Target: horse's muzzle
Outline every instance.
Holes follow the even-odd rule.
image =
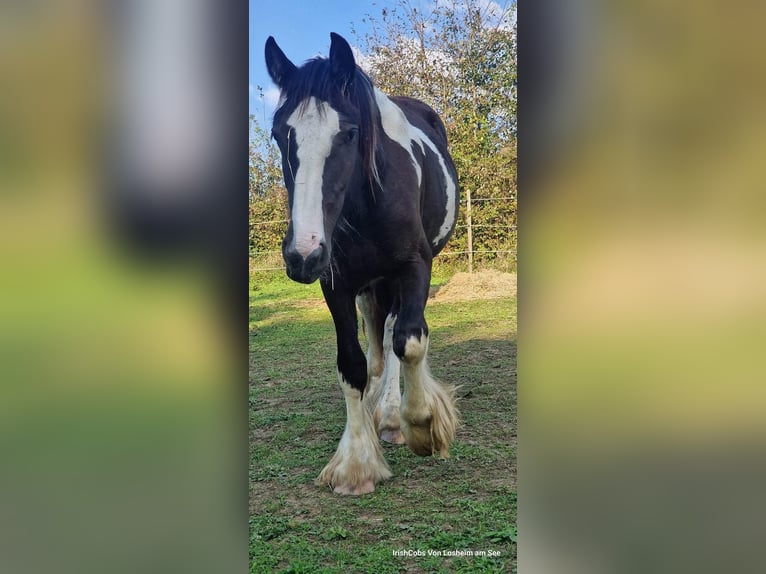
[[[326,268],[329,262],[329,251],[324,241],[321,241],[316,249],[315,249],[305,258],[296,250],[293,242],[283,248],[283,257],[286,264],[286,271],[289,278],[295,281],[308,284],[317,280]]]

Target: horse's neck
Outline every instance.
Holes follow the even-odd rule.
[[[366,179],[359,188],[353,193],[349,193],[346,197],[342,212],[342,216],[352,223],[360,223],[368,219],[374,215],[377,205],[376,194],[380,194],[380,190],[372,191],[370,182]]]

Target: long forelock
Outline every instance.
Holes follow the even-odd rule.
[[[330,61],[326,58],[318,57],[307,61],[292,77],[282,91],[282,97],[277,112],[298,109],[300,116],[304,113],[312,97],[329,105],[338,111],[350,106],[356,109],[359,116],[359,133],[364,161],[364,170],[374,194],[376,188],[382,187],[378,167],[381,161],[382,149],[379,136],[380,124],[380,115],[375,98],[373,81],[357,66],[354,77],[347,85],[341,87],[332,75]],[[319,106],[320,115],[324,112],[323,107]]]

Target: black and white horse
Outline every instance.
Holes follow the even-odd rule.
[[[459,202],[456,172],[448,151],[445,127],[433,109],[413,98],[385,96],[356,64],[349,44],[337,34],[331,34],[330,58],[315,58],[296,68],[270,36],[264,51],[269,74],[281,92],[280,104],[274,115],[272,133],[281,151],[284,177],[289,199],[289,224],[282,248],[288,277],[307,284],[318,279],[336,327],[338,374],[347,409],[347,424],[335,454],[317,480],[342,494],[372,493],[376,483],[391,476],[377,438],[400,444],[406,443],[416,455],[447,455],[458,421],[453,388],[441,385],[431,377],[426,360],[430,334],[423,314],[429,291],[432,259],[445,245],[454,229]],[[357,303],[362,314],[369,344],[366,358],[358,340]],[[403,397],[399,385],[400,366],[405,380]]]

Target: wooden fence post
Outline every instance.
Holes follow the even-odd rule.
[[[472,226],[471,201],[471,191],[469,186],[466,190],[466,211],[467,233],[468,268],[469,275],[473,273],[473,249]]]

